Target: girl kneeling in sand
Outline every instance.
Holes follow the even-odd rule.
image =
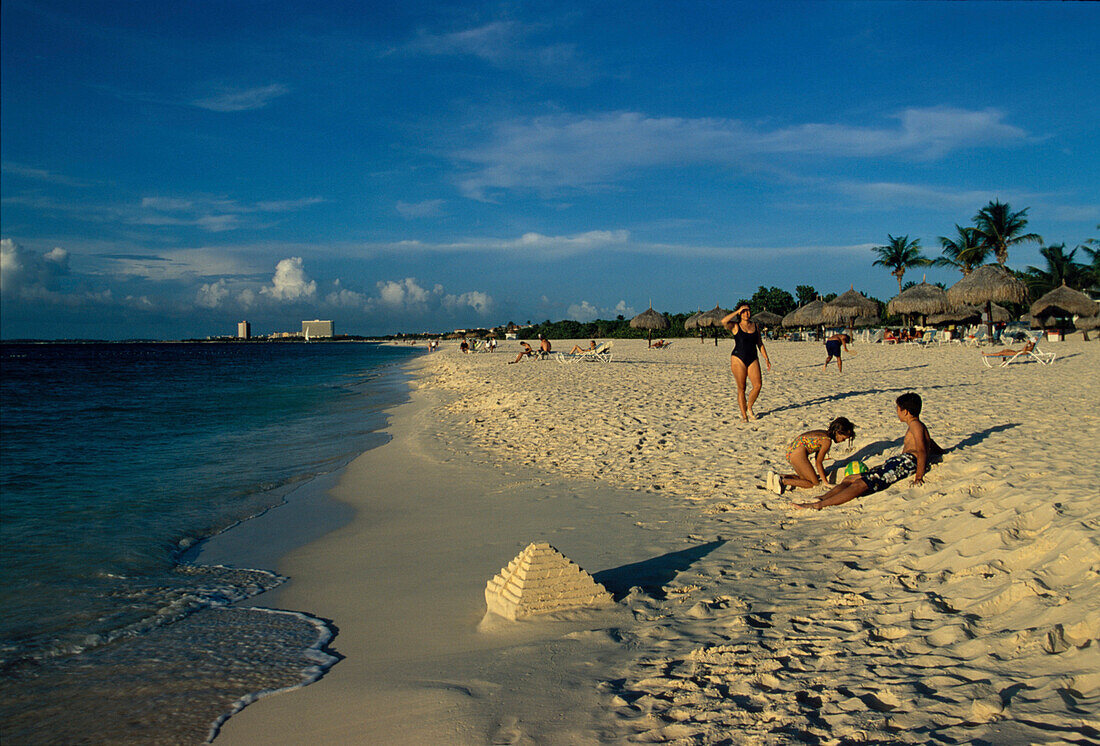
[[[804,433],[794,439],[788,447],[787,459],[797,473],[781,476],[772,471],[768,471],[767,488],[777,494],[782,494],[788,487],[812,488],[827,480],[823,465],[824,460],[832,444],[847,441],[855,436],[855,428],[852,422],[844,417],[838,417],[830,423],[827,430],[812,430]],[[815,463],[811,465],[810,454],[816,454]]]

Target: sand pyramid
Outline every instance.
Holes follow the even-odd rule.
[[[568,610],[609,605],[612,601],[611,595],[586,572],[546,542],[530,544],[486,585],[485,596],[489,611],[511,620],[516,620],[535,615]]]

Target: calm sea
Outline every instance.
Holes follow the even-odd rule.
[[[0,739],[10,743],[202,742],[216,721],[260,692],[303,685],[336,661],[323,648],[330,635],[328,625],[307,615],[270,612],[235,604],[286,580],[268,571],[195,566],[180,560],[194,543],[282,502],[288,492],[343,465],[382,439],[383,410],[404,399],[407,389],[401,365],[417,353],[411,349],[365,343],[209,343],[0,344]]]

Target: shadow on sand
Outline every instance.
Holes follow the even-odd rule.
[[[793,403],[767,410],[769,412],[779,412],[809,406],[831,403],[855,396],[895,393],[903,393],[914,390],[913,386],[912,387],[886,388],[851,391],[825,395],[803,402]],[[948,388],[955,389],[965,386],[971,386],[977,384],[943,384],[939,385],[919,387],[922,391],[927,390]]]
[[[686,570],[694,563],[727,542],[721,539],[638,562],[597,572],[593,576],[596,581],[600,583],[618,600],[625,596],[633,586],[640,586],[648,594],[657,598],[665,598],[663,586],[673,580],[679,572]]]
[[[943,449],[946,452],[953,452],[963,448],[974,446],[988,438],[992,434],[1009,430],[1021,426],[1023,423],[1004,423],[1004,424],[992,426],[984,430],[972,434],[960,441],[952,447]]]

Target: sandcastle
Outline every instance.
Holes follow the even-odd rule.
[[[530,544],[486,585],[485,596],[489,611],[513,621],[540,614],[610,605],[613,599],[605,588],[594,580],[592,576],[546,542]]]

